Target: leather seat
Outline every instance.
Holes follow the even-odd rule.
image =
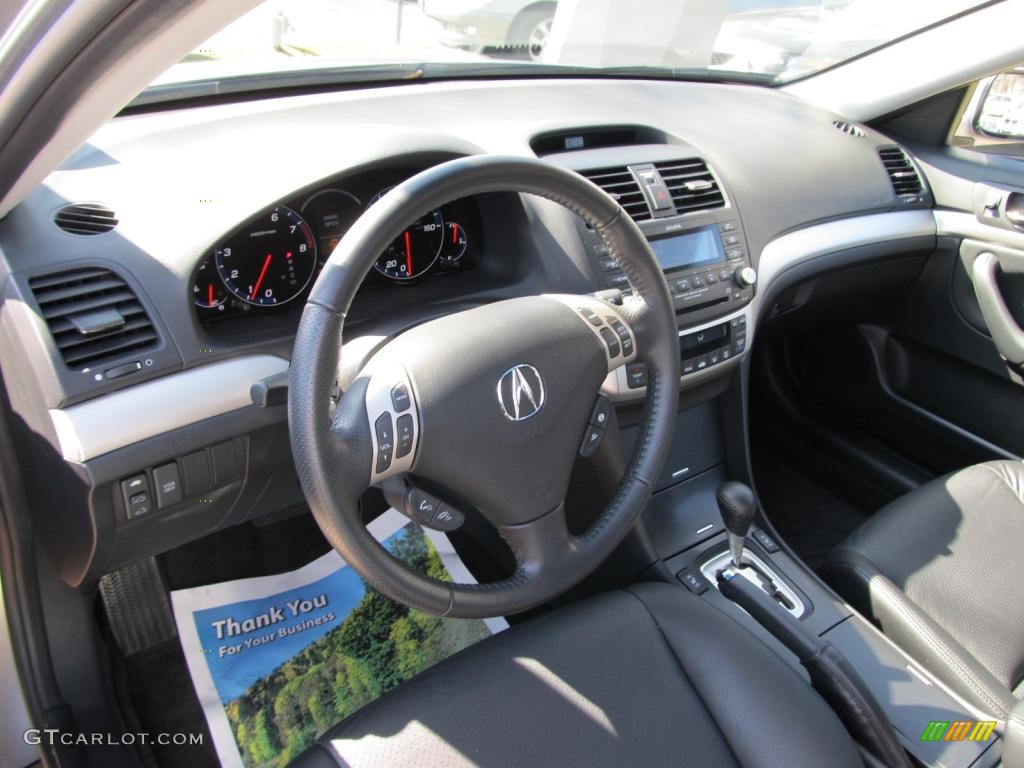
[[[1024,463],[994,460],[934,480],[890,504],[869,519],[830,554],[823,569],[825,578],[889,637],[966,699],[1002,721],[1024,692],[1024,492]]]
[[[440,663],[342,722],[296,761],[303,768],[326,766],[574,766],[775,766],[863,766],[862,755],[834,713],[800,676],[762,643],[728,617],[681,588],[664,584],[642,584],[587,600],[507,630]]]

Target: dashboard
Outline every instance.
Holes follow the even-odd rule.
[[[251,312],[283,312],[302,304],[324,263],[359,216],[414,171],[375,172],[327,180],[315,188],[272,204],[217,241],[198,263],[191,280],[192,299],[198,321],[204,324],[242,317]],[[477,266],[483,252],[485,231],[481,224],[479,205],[473,199],[459,199],[414,220],[382,253],[364,284],[364,290],[420,284],[425,281],[471,271]]]
[[[125,562],[179,545],[212,531],[304,505],[289,449],[285,381],[302,306],[325,261],[359,216],[402,180],[446,160],[483,153],[536,157],[582,174],[616,198],[648,239],[666,274],[678,321],[683,388],[720,383],[747,360],[758,320],[791,282],[833,262],[934,247],[937,229],[928,188],[907,195],[895,191],[891,171],[914,172],[914,161],[887,137],[866,127],[856,136],[836,127],[837,116],[768,88],[703,83],[565,79],[420,83],[145,112],[115,118],[0,223],[0,365],[24,441],[35,507],[54,511],[37,522],[64,580],[76,586]],[[427,213],[411,211],[407,227],[380,255],[345,317],[345,348],[369,348],[427,320],[503,299],[540,294],[629,291],[629,282],[597,236],[574,213],[553,202],[510,191],[459,199]],[[626,403],[644,397],[643,369],[621,367],[606,382],[607,392]],[[266,152],[287,136],[288,152]],[[139,501],[139,486],[155,497]]]

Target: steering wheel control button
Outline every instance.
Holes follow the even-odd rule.
[[[394,430],[393,421],[390,413],[385,413],[377,418],[374,426],[377,445],[376,464],[376,473],[380,474],[388,470],[391,466],[394,454]]]
[[[606,429],[610,416],[612,406],[611,401],[608,397],[602,395],[598,397],[589,422],[590,426]]]
[[[579,452],[580,456],[584,458],[588,458],[596,452],[605,433],[603,428],[591,425],[588,425]]]
[[[630,389],[640,389],[646,387],[647,381],[647,371],[645,363],[635,363],[626,367],[626,373],[627,387]]]
[[[624,323],[615,318],[609,318],[609,324],[618,336],[621,343],[623,355],[627,357],[631,356],[634,350],[634,346],[632,338]]]
[[[156,493],[157,504],[160,509],[165,508],[181,502],[183,497],[179,472],[176,462],[172,462],[153,469],[153,476]]]
[[[446,532],[452,531],[460,527],[464,521],[464,515],[460,512],[445,504],[441,504],[430,523],[429,527],[439,531]]]
[[[426,492],[416,488],[411,488],[408,492],[406,498],[407,516],[417,520],[423,524],[429,526],[437,513],[442,507],[442,503],[437,498]]]
[[[579,311],[582,316],[590,322],[594,326],[599,328],[602,324],[602,320],[594,312],[587,308],[580,308]]]
[[[406,411],[410,406],[411,402],[408,389],[405,384],[398,384],[391,390],[391,399],[394,410],[400,413]]]
[[[709,584],[705,578],[700,574],[685,568],[677,574],[677,579],[692,592],[698,595],[703,594],[709,588]]]
[[[617,337],[612,330],[606,327],[600,327],[600,334],[606,345],[610,357],[615,358],[619,356],[620,352],[620,345]]]
[[[398,417],[396,424],[397,445],[396,454],[396,458],[402,458],[408,455],[412,449],[414,432],[414,424],[411,414],[405,414]]]
[[[149,483],[146,474],[143,473],[121,481],[121,491],[126,512],[126,517],[130,520],[144,516],[150,512],[152,508]]]

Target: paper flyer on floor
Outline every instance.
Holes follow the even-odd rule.
[[[172,606],[187,664],[221,763],[227,768],[269,768],[285,765],[310,744],[316,735],[390,689],[447,656],[508,626],[504,619],[474,620],[441,619],[407,609],[372,591],[335,551],[330,552],[300,569],[282,574],[239,580],[171,592]],[[430,576],[465,583],[475,582],[444,534],[423,529],[395,510],[390,510],[368,526],[371,533],[392,554]]]

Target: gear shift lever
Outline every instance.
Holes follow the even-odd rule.
[[[727,481],[719,486],[716,492],[716,500],[728,533],[729,549],[733,564],[737,567],[741,566],[746,537],[755,516],[755,504],[752,490],[747,485],[734,481]]]

